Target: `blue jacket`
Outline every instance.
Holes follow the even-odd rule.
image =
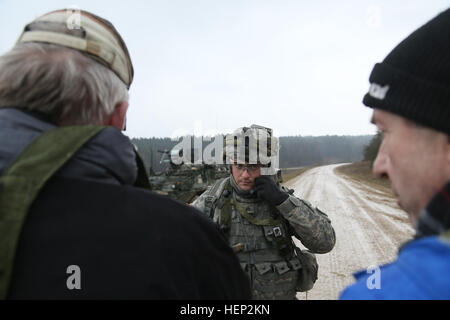
[[[405,246],[400,252],[397,260],[390,264],[380,267],[380,276],[379,289],[375,288],[371,289],[367,287],[373,287],[375,273],[369,273],[365,271],[361,271],[355,274],[357,282],[345,290],[341,295],[340,299],[345,300],[401,300],[406,299],[410,300],[423,299],[450,299],[450,239],[436,236],[430,236],[413,241]],[[367,285],[368,280],[372,286]]]
[[[419,217],[416,231],[415,240],[409,242],[401,248],[397,260],[376,270],[361,271],[355,274],[357,282],[342,292],[340,299],[347,300],[354,300],[358,299],[365,300],[379,299],[388,300],[450,299],[450,180],[431,200]]]

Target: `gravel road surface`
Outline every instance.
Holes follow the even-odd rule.
[[[295,195],[310,202],[328,215],[335,230],[337,239],[335,247],[330,253],[317,255],[319,266],[319,277],[313,289],[307,293],[298,293],[297,298],[303,300],[337,299],[344,288],[354,282],[353,273],[359,270],[366,270],[370,266],[380,265],[393,261],[396,257],[399,246],[413,236],[413,229],[410,225],[406,213],[399,208],[395,199],[382,192],[335,173],[334,169],[340,165],[329,165],[311,169],[300,176],[285,183],[286,186],[295,189]],[[299,241],[295,239],[296,243],[303,248]]]

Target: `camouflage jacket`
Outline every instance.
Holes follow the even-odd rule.
[[[300,260],[292,241],[292,236],[296,237],[311,251],[317,253],[328,253],[335,245],[335,234],[327,215],[305,201],[290,194],[286,201],[275,207],[258,198],[241,193],[232,176],[218,181],[195,201],[193,205],[205,213],[216,222],[226,235],[230,246],[233,247],[243,269],[249,278],[254,299],[296,299],[296,291],[305,291],[305,278],[302,274],[303,269],[308,267]],[[317,269],[307,278],[314,282],[317,276]],[[280,187],[283,191],[288,192],[286,188]]]
[[[301,241],[306,248],[315,253],[326,253],[332,250],[335,244],[335,233],[328,216],[317,208],[313,208],[309,202],[301,199],[293,195],[289,195],[288,199],[276,207],[276,212],[283,217],[288,229],[288,234],[292,235]],[[217,202],[214,198],[220,198],[220,193],[224,190],[220,186],[225,184],[227,179],[234,180],[230,177],[216,181],[215,185],[209,188],[198,198],[194,202],[192,205],[210,216],[214,222],[219,223],[220,215],[220,210],[217,209]],[[257,217],[261,218],[268,217],[273,209],[263,201],[259,199],[247,199],[241,196],[237,193],[235,188],[233,188],[233,195],[238,202],[242,204],[250,211],[260,211],[252,213]],[[248,221],[246,221],[233,210],[233,215],[232,220],[238,220],[248,225]],[[215,201],[210,208],[212,212],[208,212],[208,201]],[[283,191],[288,192],[287,188],[280,186]],[[212,195],[211,193],[215,188],[216,194]],[[230,239],[230,245],[234,245],[232,239]],[[231,229],[236,226],[232,223]]]

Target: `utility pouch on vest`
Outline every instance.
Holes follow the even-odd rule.
[[[281,275],[289,271],[290,270],[289,266],[288,266],[286,261],[280,261],[282,262],[274,263],[274,267],[278,274]]]
[[[291,238],[287,234],[284,227],[280,221],[280,225],[263,226],[264,232],[265,237],[267,241],[273,243],[278,249],[283,257],[287,260],[292,254],[292,248],[291,244],[292,242]]]
[[[307,250],[301,250],[297,247],[295,247],[295,250],[297,258],[300,263],[301,267],[298,271],[298,278],[296,288],[296,290],[300,292],[304,292],[312,289],[318,277],[318,264],[315,255]]]
[[[289,259],[289,263],[291,267],[291,269],[295,271],[301,269],[301,264],[299,260],[299,259],[295,258],[297,257],[294,258],[290,260]]]
[[[264,262],[262,263],[257,263],[256,262],[255,267],[260,275],[263,275],[269,272],[270,271],[272,271],[272,264],[269,262]]]
[[[276,241],[277,238],[286,237],[286,235],[283,231],[282,227],[278,226],[263,226],[265,236],[268,241]]]

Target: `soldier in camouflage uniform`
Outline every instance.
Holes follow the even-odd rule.
[[[295,299],[297,291],[305,291],[311,288],[316,278],[312,279],[311,285],[303,290],[300,278],[308,263],[308,259],[301,259],[302,254],[292,241],[292,235],[300,240],[312,253],[326,253],[331,251],[335,243],[335,234],[327,215],[307,202],[292,195],[290,191],[276,182],[276,176],[260,175],[267,163],[259,153],[255,163],[249,163],[252,148],[260,149],[261,135],[265,133],[274,148],[267,147],[267,155],[274,156],[278,151],[277,139],[271,136],[271,129],[253,125],[249,128],[241,128],[236,130],[231,137],[227,137],[225,144],[226,158],[231,165],[231,173],[229,177],[219,180],[196,200],[193,205],[208,215],[219,225],[239,258],[242,267],[250,278],[254,299]],[[236,153],[239,143],[245,144],[245,160],[240,160]],[[245,141],[244,136],[253,137],[257,140],[256,145]],[[308,257],[313,257],[317,273],[317,266],[314,256],[308,253]]]

